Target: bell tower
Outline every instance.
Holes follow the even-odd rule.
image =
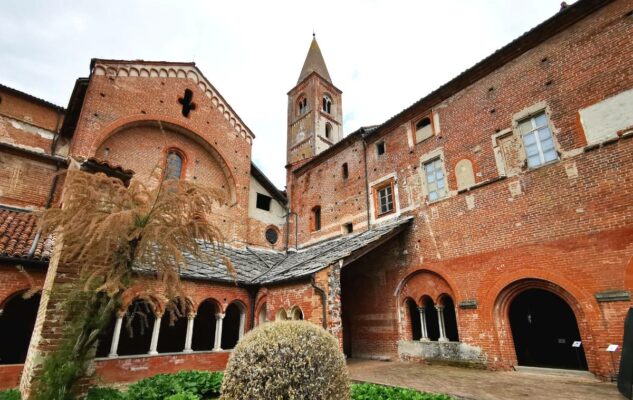
[[[333,84],[317,41],[314,35],[296,86],[288,92],[288,121],[287,144],[287,164],[292,165],[315,156],[339,141],[343,138],[342,113],[342,92],[337,88]]]

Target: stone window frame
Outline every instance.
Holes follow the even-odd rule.
[[[384,220],[398,217],[401,213],[401,209],[399,201],[399,192],[397,174],[395,173],[391,173],[380,178],[370,183],[369,186],[371,188],[370,205],[370,210],[371,222],[375,222],[379,220]],[[379,212],[378,191],[390,184],[392,185],[392,193],[394,206],[392,211],[380,214]]]
[[[527,169],[531,170],[539,168],[559,161],[561,157],[561,154],[556,142],[549,116],[545,109],[532,113],[522,118],[513,120],[513,126],[520,138],[526,162]],[[524,141],[524,136],[528,134],[521,133],[520,127],[521,123],[529,120],[531,123],[538,115],[544,115],[546,119],[546,125],[541,126],[547,128],[552,139],[554,149],[553,149],[556,154],[556,158],[554,160],[546,161],[542,161],[537,165],[533,166],[529,166],[528,156]],[[537,143],[539,151],[539,155],[544,156],[545,152],[541,148],[541,141],[539,137]],[[528,133],[531,134],[538,130],[532,124],[532,130]]]
[[[332,115],[332,109],[334,104],[333,97],[328,93],[324,93],[322,97],[322,112],[323,112],[329,115]]]
[[[421,143],[425,142],[435,136],[436,136],[436,131],[434,117],[434,113],[429,111],[428,113],[422,115],[417,118],[412,120],[411,125],[413,140],[414,145],[417,145]],[[425,119],[428,119],[430,124],[431,130],[431,135],[428,137],[419,141],[417,139],[417,125]]]
[[[421,196],[426,204],[433,204],[442,201],[451,197],[456,193],[450,189],[450,186],[446,167],[447,163],[445,157],[443,148],[438,148],[425,154],[420,157],[419,166],[419,173],[421,184]],[[441,168],[444,175],[446,187],[446,194],[445,196],[432,201],[428,199],[429,192],[427,184],[425,168],[424,169],[425,164],[434,160],[438,158],[441,162]]]
[[[297,116],[303,116],[308,111],[308,107],[307,96],[303,93],[298,96],[297,107]]]

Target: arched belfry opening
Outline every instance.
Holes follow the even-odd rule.
[[[24,297],[24,293],[17,293],[5,303],[1,310],[0,317],[0,364],[19,364],[24,363],[27,354],[31,336],[34,327],[40,300],[40,294],[35,294],[29,297]]]
[[[588,368],[583,346],[574,348],[573,343],[581,340],[577,321],[573,310],[565,300],[553,292],[539,288],[531,288],[521,292],[511,301],[508,312],[518,363],[521,366],[574,369],[584,370]]]

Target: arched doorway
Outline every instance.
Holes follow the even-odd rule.
[[[575,314],[570,306],[559,296],[547,290],[536,288],[532,288],[519,293],[512,301],[509,308],[509,318],[517,357],[518,365],[526,366],[587,370],[587,364],[583,348],[571,346],[576,341],[580,341],[580,335]]]
[[[10,299],[5,304],[0,315],[0,364],[19,364],[24,363],[28,350],[29,345],[37,314],[40,298],[40,294],[35,294],[28,298],[23,298],[23,292],[15,295]]]

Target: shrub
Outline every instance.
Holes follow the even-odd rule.
[[[185,400],[203,398],[205,399],[210,397],[219,395],[223,377],[223,373],[217,372],[193,371],[182,371],[175,374],[161,374],[148,378],[142,380],[129,386],[126,400],[163,400],[170,396],[188,393],[197,397],[181,397]]]
[[[200,400],[200,397],[189,392],[182,392],[184,393],[179,393],[165,398],[165,400]]]
[[[127,400],[127,397],[122,393],[116,389],[112,388],[95,387],[95,388],[90,388],[85,399],[86,400]]]
[[[251,331],[243,337],[234,350],[227,366],[220,399],[226,400],[287,399],[336,400],[349,399],[349,379],[344,357],[335,338],[317,325],[304,321],[283,321],[263,325]]]
[[[15,389],[10,389],[8,390],[0,391],[0,400],[21,400],[21,395],[19,391]]]
[[[452,397],[444,394],[423,393],[412,389],[409,389],[372,384],[366,383],[361,384],[356,384],[352,385],[352,399],[355,400],[417,400],[452,400]]]

